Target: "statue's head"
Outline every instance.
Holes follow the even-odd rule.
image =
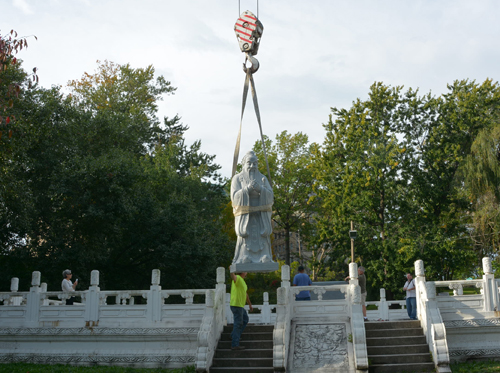
[[[253,172],[257,170],[258,170],[258,159],[254,151],[250,151],[245,154],[245,155],[242,160],[242,162],[243,170],[247,172]]]

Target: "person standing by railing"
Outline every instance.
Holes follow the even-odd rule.
[[[241,336],[249,320],[248,314],[244,307],[247,302],[251,312],[253,308],[247,292],[247,286],[244,279],[248,273],[244,272],[239,275],[235,273],[230,273],[231,278],[232,280],[231,285],[230,308],[233,315],[233,330],[231,334],[232,339],[231,348],[233,350],[244,350],[245,347],[239,345]]]
[[[62,272],[63,278],[61,286],[63,292],[74,292],[76,287],[78,283],[78,278],[73,284],[71,280],[72,276],[71,270],[67,269]],[[72,305],[75,299],[74,295],[68,299],[66,299],[66,305]]]
[[[305,269],[303,266],[299,266],[298,271],[299,273],[294,276],[293,282],[293,286],[311,286],[312,282],[309,276],[305,273]],[[296,295],[296,301],[306,301],[311,300],[310,293],[308,290],[305,290],[300,292],[300,293]]]
[[[406,291],[406,302],[407,312],[410,319],[414,320],[418,319],[416,317],[417,304],[416,303],[416,285],[411,273],[407,273],[406,276],[407,280],[403,288],[404,291]]]

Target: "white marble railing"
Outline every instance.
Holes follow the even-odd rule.
[[[437,288],[441,287],[445,287],[453,290],[453,295],[455,296],[459,295],[463,295],[463,287],[473,287],[481,289],[481,295],[483,292],[483,279],[477,279],[475,280],[463,280],[441,281],[434,281],[434,283]]]
[[[291,321],[293,316],[292,299],[292,295],[290,289],[290,268],[287,264],[281,267],[282,279],[281,287],[277,289],[277,296],[276,319],[275,327],[273,331],[273,366],[275,371],[286,371],[288,360],[288,355],[290,347]]]
[[[217,283],[215,291],[211,290],[207,291],[206,296],[206,302],[207,308],[201,324],[197,339],[198,345],[196,356],[196,368],[198,372],[203,372],[208,371],[212,364],[215,351],[226,321],[225,316],[225,270],[222,266],[217,269]]]
[[[449,367],[450,361],[446,335],[446,331],[436,299],[436,285],[432,282],[426,282],[424,274],[423,263],[421,260],[415,262],[417,305],[417,313],[432,355],[433,361],[436,367],[436,371],[440,373],[445,372],[451,372]]]
[[[376,310],[367,310],[367,318],[371,321],[375,321],[379,320],[390,321],[405,319],[409,318],[408,317],[406,309],[406,300],[386,300],[386,294],[385,289],[381,288],[380,291],[380,301],[367,301],[366,304],[367,307],[371,305],[378,307]],[[397,305],[400,307],[396,309],[390,308],[393,305]]]
[[[269,293],[265,292],[263,294],[263,302],[261,305],[253,304],[253,310],[258,310],[261,312],[254,312],[248,313],[249,319],[249,323],[256,324],[274,324],[276,320],[276,313],[273,312],[277,306],[269,303]],[[225,311],[227,324],[233,324],[233,315],[230,309],[230,293],[226,293],[225,295],[226,313]],[[245,304],[245,309],[249,312],[249,306]]]
[[[288,266],[282,266],[282,285],[278,290],[278,300],[276,310],[276,321],[273,338],[274,345],[273,358],[275,371],[287,371],[289,362],[291,347],[291,328],[292,322],[304,322],[304,325],[310,324],[312,320],[319,318],[323,320],[327,318],[334,322],[348,323],[352,338],[353,358],[356,369],[362,371],[368,369],[368,362],[365,332],[362,310],[360,289],[357,278],[357,265],[353,264],[350,269],[352,279],[350,284],[340,285],[310,286],[290,287],[290,270]],[[295,295],[306,290],[316,294],[318,299],[306,302],[295,300]],[[328,291],[339,291],[345,294],[345,299],[324,300],[323,295]]]
[[[426,281],[424,274],[424,266],[421,260],[415,261],[415,266],[417,293],[417,312],[436,366],[437,372],[451,372],[449,367],[450,359],[450,351],[448,347],[451,338],[447,334],[446,323],[454,327],[452,342],[456,345],[461,345],[463,338],[457,328],[463,325],[495,325],[496,315],[499,309],[499,280],[495,280],[492,270],[491,258],[483,258],[483,268],[484,274],[482,279],[472,280],[437,281]],[[484,348],[491,342],[487,340],[479,341],[478,346],[474,346],[477,337],[470,330],[467,335],[471,343],[469,347],[465,353],[469,356],[483,356],[487,354],[494,353],[494,349]],[[453,290],[454,295],[450,297],[436,297],[436,287],[446,287]],[[463,287],[473,287],[481,289],[480,294],[463,295]],[[453,354],[458,357],[462,352],[456,346]],[[489,333],[494,333],[490,327]]]
[[[349,263],[349,275],[350,279],[349,284],[349,295],[348,299],[350,306],[351,328],[353,340],[354,358],[355,368],[359,371],[367,370],[369,366],[367,351],[366,337],[361,300],[361,289],[358,280],[358,268],[356,263]]]
[[[92,271],[91,278],[91,285],[88,290],[71,292],[53,291],[46,291],[46,284],[40,284],[40,272],[34,271],[32,277],[32,285],[29,292],[18,292],[18,278],[11,279],[11,292],[4,292],[0,293],[0,326],[5,325],[12,327],[36,327],[45,325],[49,322],[56,323],[60,326],[86,326],[98,323],[103,327],[112,327],[130,325],[146,327],[151,326],[160,321],[171,321],[175,325],[175,320],[180,318],[199,322],[205,312],[206,302],[195,304],[193,300],[195,295],[206,296],[207,289],[162,290],[159,281],[160,275],[159,270],[153,270],[152,284],[149,290],[101,291],[98,286],[99,282],[99,271]],[[165,300],[171,296],[179,296],[185,299],[185,304],[165,304]],[[71,297],[76,297],[78,302],[70,306],[65,304],[65,300]],[[146,299],[145,303],[135,304],[136,297]],[[115,301],[108,304],[110,298]]]

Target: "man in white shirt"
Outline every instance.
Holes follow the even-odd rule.
[[[64,278],[61,285],[63,293],[64,292],[74,292],[76,287],[78,283],[78,278],[73,284],[71,280],[72,276],[71,270],[67,269],[65,270],[64,270],[62,274]],[[72,298],[66,299],[66,305],[73,305],[73,303],[75,299],[75,297],[70,297]]]
[[[406,276],[407,280],[403,288],[406,292],[406,304],[408,316],[413,320],[417,320],[416,313],[417,308],[416,301],[416,286],[411,273],[407,273]]]

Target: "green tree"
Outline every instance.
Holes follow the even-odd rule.
[[[208,182],[208,177],[217,178],[218,165],[212,163],[213,157],[200,152],[200,142],[190,146],[185,145],[184,134],[188,127],[179,124],[179,118],[165,119],[163,128],[157,119],[147,115],[123,111],[121,102],[101,109],[88,102],[65,96],[56,87],[49,90],[39,88],[30,92],[19,106],[18,124],[26,134],[15,139],[16,144],[2,173],[25,188],[1,194],[5,215],[1,216],[3,236],[11,237],[10,242],[2,241],[3,261],[16,265],[1,273],[4,280],[16,275],[27,281],[32,270],[42,270],[43,280],[49,283],[49,289],[59,289],[61,270],[68,267],[78,274],[82,286],[86,287],[91,269],[100,269],[102,288],[123,288],[149,287],[150,271],[154,268],[161,268],[166,286],[175,288],[211,286],[214,282],[216,266],[228,262],[232,242],[222,230],[221,211],[228,199],[220,184]],[[139,79],[131,85],[142,92],[141,84],[148,86],[152,80]],[[186,275],[197,267],[196,276]],[[152,108],[148,102],[141,107]],[[142,120],[147,117],[148,124]]]
[[[498,118],[498,86],[487,79],[483,84],[462,80],[448,86],[449,91],[436,99],[428,95],[421,106],[413,109],[412,120],[407,122],[404,131],[406,138],[415,145],[410,172],[412,176],[411,191],[414,201],[413,213],[407,216],[407,228],[398,259],[410,262],[421,258],[426,264],[426,274],[429,278],[440,279],[452,279],[469,275],[477,267],[481,267],[480,261],[481,255],[474,254],[471,233],[474,229],[471,223],[474,212],[470,197],[464,188],[465,179],[459,171],[471,153],[471,147],[478,134]]]
[[[285,263],[290,266],[290,232],[297,232],[306,242],[311,226],[311,215],[315,212],[309,201],[313,181],[311,165],[312,161],[311,153],[315,144],[309,144],[308,136],[300,132],[293,135],[285,131],[277,135],[275,144],[265,137],[269,165],[274,193],[273,220],[277,229],[285,231],[285,246],[286,250]],[[253,149],[258,156],[260,166],[265,164],[261,141],[256,141]]]
[[[402,218],[406,210],[404,197],[407,191],[408,181],[404,175],[406,165],[411,154],[405,143],[398,137],[409,103],[416,99],[415,92],[409,91],[406,97],[401,94],[401,87],[390,88],[380,83],[371,86],[368,101],[362,101],[358,99],[349,110],[333,108],[329,121],[325,126],[327,134],[324,144],[316,153],[315,168],[315,199],[321,207],[317,217],[318,235],[316,245],[328,248],[331,269],[338,279],[345,277],[350,256],[350,241],[349,237],[350,221],[354,221],[359,237],[356,241],[355,260],[367,267],[371,284],[374,288],[383,287],[390,289],[395,289],[399,280],[395,266]]]
[[[26,82],[26,74],[17,67],[18,60],[15,56],[24,48],[28,47],[27,37],[19,37],[16,31],[12,30],[7,35],[0,35],[0,141],[4,134],[8,139],[12,138],[15,128],[15,116],[12,109],[21,92],[23,82]],[[38,77],[36,73],[37,68],[33,68],[33,72],[27,86],[31,87],[32,81],[38,84]],[[5,137],[3,145],[5,148]]]

